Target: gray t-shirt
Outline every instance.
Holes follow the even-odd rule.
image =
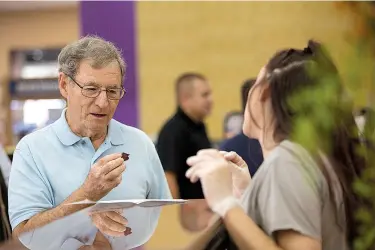
[[[322,154],[322,159],[329,175],[333,182],[332,186],[336,199],[335,203],[330,202],[330,196],[327,182],[320,167],[316,163],[308,152],[298,144],[285,140],[270,153],[252,179],[251,183],[243,196],[242,203],[248,214],[263,231],[268,235],[273,237],[275,232],[282,230],[293,230],[305,235],[321,241],[323,250],[344,250],[348,249],[346,242],[345,231],[345,212],[343,204],[342,191],[338,182],[337,177],[334,173],[332,167]]]

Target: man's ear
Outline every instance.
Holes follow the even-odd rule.
[[[187,91],[181,91],[179,98],[180,98],[180,104],[184,105],[185,104],[190,102],[191,100],[191,93]]]
[[[67,100],[68,92],[67,87],[68,89],[68,81],[67,77],[64,73],[60,72],[59,75],[58,80],[59,88],[61,95],[65,98],[63,99]]]

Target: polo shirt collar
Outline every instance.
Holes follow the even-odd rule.
[[[66,114],[66,107],[62,112],[61,116],[53,125],[53,129],[61,142],[62,143],[67,146],[70,146],[76,143],[82,139],[83,138],[79,136],[72,132],[72,131],[67,122],[65,114]],[[112,119],[109,124],[108,129],[108,133],[106,139],[110,141],[112,145],[120,145],[124,144],[123,132],[122,131],[119,123],[116,121]]]
[[[125,140],[124,135],[124,131],[122,131],[120,123],[113,119],[111,119],[111,120],[108,127],[108,132],[107,139],[109,139],[111,143],[111,144],[115,146],[124,144]]]

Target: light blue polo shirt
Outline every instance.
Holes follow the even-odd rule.
[[[9,210],[10,222],[13,229],[20,223],[43,211],[53,208],[61,203],[84,183],[92,165],[105,155],[123,152],[130,154],[130,158],[126,163],[126,169],[123,174],[122,182],[101,200],[140,199],[172,199],[163,169],[153,143],[145,133],[135,128],[120,123],[112,119],[109,125],[108,134],[103,144],[96,151],[88,137],[79,137],[73,133],[67,123],[64,110],[60,118],[54,123],[24,137],[18,144],[14,153],[9,184]]]

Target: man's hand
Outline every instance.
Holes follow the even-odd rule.
[[[115,154],[107,155],[93,165],[83,185],[72,193],[69,197],[56,207],[39,213],[29,219],[22,222],[13,230],[13,234],[16,238],[22,233],[33,230],[78,211],[88,207],[89,205],[85,204],[81,205],[68,205],[68,204],[88,199],[92,201],[98,201],[107,194],[114,188],[120,184],[122,179],[122,175],[125,169],[124,160],[121,153],[117,153]]]
[[[122,180],[122,175],[125,169],[124,161],[120,152],[115,154],[108,155],[102,158],[96,163],[92,167],[84,183],[81,188],[87,198],[92,201],[98,201],[110,192],[114,188],[118,186]]]
[[[112,250],[111,245],[110,243],[100,231],[98,231],[96,235],[95,239],[93,243],[93,245],[85,245],[79,248],[79,250]]]
[[[100,231],[105,234],[111,236],[118,236],[116,237],[126,236],[132,233],[131,228],[127,227],[128,221],[117,211],[108,211],[110,212],[106,212],[94,213],[90,215],[93,222],[99,230]]]

